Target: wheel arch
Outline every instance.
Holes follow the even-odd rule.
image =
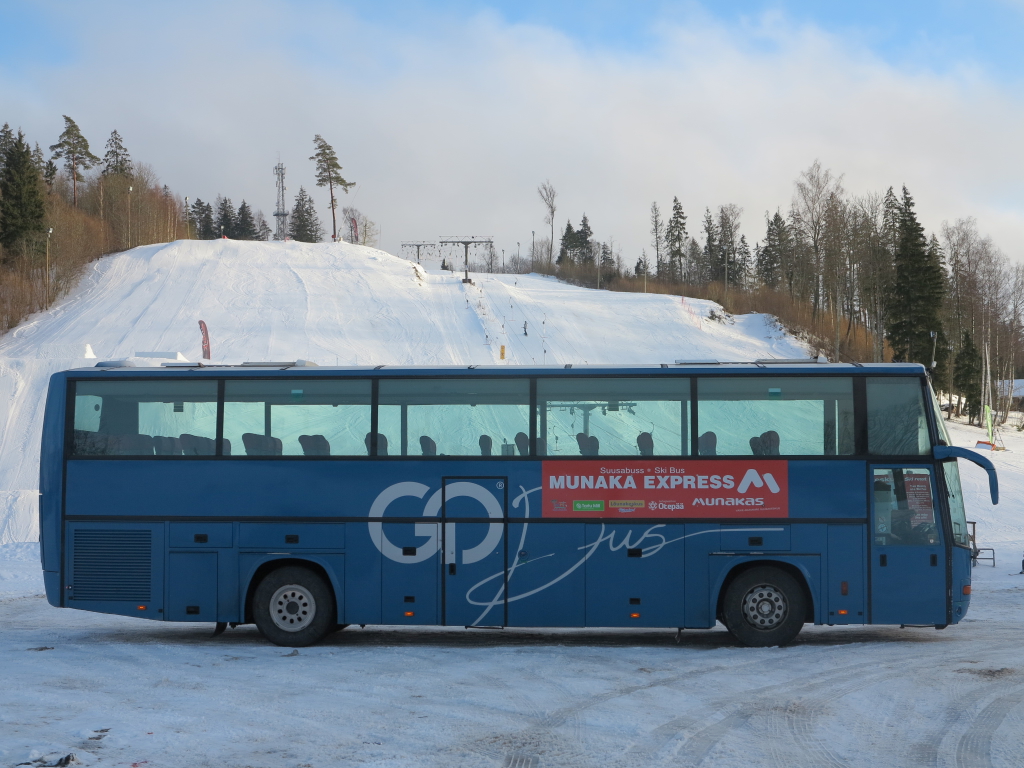
[[[724,597],[731,583],[741,574],[758,567],[773,567],[786,573],[795,579],[803,591],[806,602],[806,607],[804,623],[815,623],[815,597],[809,585],[808,576],[801,567],[793,563],[779,560],[767,559],[751,559],[737,563],[727,571],[718,586],[715,601],[715,616],[718,621],[722,621],[722,612]]]
[[[305,567],[322,577],[327,583],[340,616],[341,607],[339,599],[339,586],[329,569],[315,559],[291,556],[284,557],[273,557],[263,561],[252,571],[245,585],[244,614],[244,623],[253,623],[254,619],[252,609],[253,597],[260,582],[269,574],[281,568],[291,566]]]

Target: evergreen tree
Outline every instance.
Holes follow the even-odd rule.
[[[308,159],[315,161],[317,186],[329,188],[332,219],[332,241],[337,242],[336,210],[337,202],[335,195],[335,186],[347,192],[349,188],[355,183],[346,181],[341,175],[342,168],[339,163],[335,150],[318,134],[314,137],[315,154]]]
[[[572,253],[575,249],[576,235],[575,231],[572,226],[570,221],[567,220],[566,228],[561,238],[559,254],[556,263],[562,265],[568,258],[571,264]]]
[[[895,281],[893,289],[893,305],[889,320],[888,335],[894,362],[920,362],[930,367],[933,343],[931,332],[941,332],[940,311],[945,293],[945,277],[941,253],[936,240],[934,248],[929,248],[923,230],[916,217],[913,199],[904,186],[900,210],[897,247],[895,254]]]
[[[594,258],[592,238],[593,234],[589,221],[584,212],[582,219],[580,228],[575,232],[576,257],[578,262],[582,264],[590,264],[594,263]]]
[[[657,203],[653,202],[651,206],[650,213],[651,234],[652,238],[651,244],[654,249],[654,264],[656,269],[656,273],[659,278],[667,278],[665,260],[665,223]]]
[[[218,196],[215,206],[216,219],[214,225],[215,227],[216,237],[226,237],[232,239],[236,239],[237,214],[230,199],[224,197]]]
[[[88,170],[101,161],[89,150],[89,144],[74,121],[64,114],[65,127],[56,144],[50,146],[50,150],[53,154],[53,159],[65,159],[65,167],[72,179],[73,185],[73,203],[77,208],[77,186],[79,175],[79,168],[83,171]]]
[[[5,123],[0,130],[0,170],[2,170],[5,157],[8,151],[15,143],[15,136],[13,131],[10,127],[8,123]]]
[[[650,274],[650,270],[651,266],[645,250],[642,250],[642,255],[638,260],[634,270],[635,275],[638,277],[642,277]]]
[[[20,130],[3,157],[3,169],[0,173],[0,244],[9,249],[19,245],[25,248],[39,235],[44,232],[44,195],[40,174],[33,160],[32,152]]]
[[[257,211],[255,218],[256,235],[255,240],[268,241],[271,239],[273,233],[271,228],[267,222],[262,211]]]
[[[255,240],[260,239],[256,224],[251,209],[243,199],[238,209],[234,232],[235,239],[244,240]]]
[[[37,141],[32,152],[32,157],[33,163],[41,177],[42,177],[45,172],[47,164],[43,152]]]
[[[289,220],[289,233],[292,239],[297,241],[314,243],[322,240],[324,235],[323,230],[315,209],[312,199],[301,186]]]
[[[705,216],[703,222],[703,230],[705,238],[705,242],[702,252],[702,261],[699,278],[699,282],[704,283],[723,279],[724,275],[721,266],[719,235],[719,229],[709,208],[706,208]]]
[[[213,209],[211,205],[197,198],[191,207],[191,217],[192,225],[195,229],[196,239],[206,240],[215,239],[219,236],[215,233],[215,228],[213,216]]]
[[[687,218],[677,197],[674,197],[671,214],[665,231],[665,245],[667,252],[669,279],[678,282],[683,280],[686,241],[688,236],[686,225]]]
[[[969,334],[964,332],[961,348],[955,358],[953,376],[953,385],[965,402],[967,413],[972,423],[981,412],[981,395],[982,361],[980,353],[973,343]]]
[[[782,262],[781,245],[781,230],[785,227],[785,223],[778,210],[772,218],[765,214],[766,230],[764,243],[756,249],[756,265],[755,269],[758,283],[773,290],[778,287],[781,277]]]
[[[106,151],[103,161],[103,168],[101,172],[104,175],[118,174],[126,176],[132,175],[134,169],[129,153],[123,145],[123,141],[117,130],[113,130],[106,144]]]

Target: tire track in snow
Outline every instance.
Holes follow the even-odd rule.
[[[993,736],[1008,715],[1024,701],[1024,686],[1018,685],[1015,691],[999,697],[987,705],[969,724],[966,731],[958,741],[955,758],[956,768],[991,768],[991,750]]]

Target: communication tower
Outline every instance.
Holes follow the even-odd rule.
[[[285,167],[280,161],[274,168],[274,173],[277,179],[277,203],[274,215],[276,222],[275,240],[283,241],[287,239],[288,233],[288,212],[285,197],[286,188],[285,185]]]

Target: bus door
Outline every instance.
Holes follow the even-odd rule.
[[[451,626],[504,626],[506,622],[506,546],[507,477],[487,477],[442,478],[443,559],[442,569],[444,624]]]
[[[947,624],[947,608],[946,557],[938,511],[935,477],[929,467],[873,467],[871,571],[871,622],[877,624]]]

